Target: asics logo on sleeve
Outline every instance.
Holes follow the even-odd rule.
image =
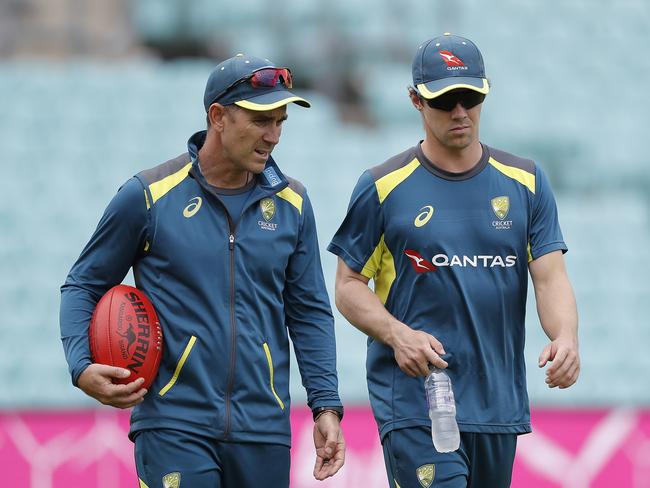
[[[415,217],[414,224],[417,227],[421,227],[427,224],[431,218],[434,212],[434,208],[430,205],[428,205],[421,208],[419,214]]]
[[[202,197],[194,197],[188,202],[190,202],[183,210],[183,216],[187,218],[193,217],[199,210],[202,204]]]
[[[437,268],[432,263],[428,261],[424,258],[417,252],[412,250],[405,250],[404,253],[409,259],[414,269],[417,273],[424,273],[432,271],[436,271]]]

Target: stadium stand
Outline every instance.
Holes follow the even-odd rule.
[[[444,29],[472,36],[483,49],[494,90],[485,102],[482,138],[493,145],[536,160],[546,169],[557,192],[562,224],[570,251],[566,258],[581,312],[583,375],[577,386],[561,394],[546,388],[535,361],[545,341],[530,303],[527,357],[531,398],[536,404],[567,405],[650,405],[649,360],[650,264],[643,253],[650,239],[650,163],[646,147],[649,98],[640,94],[650,76],[650,61],[640,47],[650,45],[650,9],[644,0],[627,0],[623,10],[620,3],[577,1],[549,5],[531,1],[499,1],[500,9],[475,8],[480,1],[442,2],[423,14],[420,2],[330,2],[327,9],[314,0],[287,0],[271,4],[250,0],[227,3],[142,0],[131,6],[137,35],[153,47],[184,32],[209,41],[202,51],[216,58],[244,50],[283,60],[292,66],[314,109],[292,109],[276,157],[285,171],[306,183],[316,212],[322,251],[344,215],[350,191],[362,170],[417,142],[421,132],[419,120],[409,105],[405,88],[410,82],[410,58],[417,43]],[[204,125],[201,96],[211,60],[164,62],[141,58],[104,62],[76,59],[56,63],[42,60],[6,60],[0,63],[0,141],[3,176],[0,181],[0,304],[5,312],[0,337],[4,350],[0,358],[0,408],[67,407],[94,404],[70,386],[58,333],[59,286],[115,190],[132,174],[182,152],[186,138]],[[341,391],[345,402],[365,403],[363,336],[337,315]],[[367,111],[366,124],[346,124],[340,119],[345,102],[356,104]],[[331,294],[336,259],[321,252]],[[349,82],[353,95],[328,88],[330,78]],[[305,397],[294,368],[292,390],[296,403]]]

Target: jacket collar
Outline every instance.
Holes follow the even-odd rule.
[[[273,158],[270,155],[266,162],[265,168],[262,173],[256,175],[256,186],[266,194],[273,194],[278,192],[288,186],[289,182],[277,165]],[[203,130],[197,132],[190,137],[187,144],[188,152],[193,164],[190,173],[195,179],[205,185],[208,185],[200,170],[199,165],[198,154],[206,139],[207,131]]]

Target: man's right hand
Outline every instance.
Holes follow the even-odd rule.
[[[439,356],[445,353],[443,346],[435,337],[425,332],[412,329],[405,324],[397,321],[391,327],[391,336],[389,344],[393,349],[396,361],[402,371],[412,377],[419,376],[427,376],[429,373],[429,364],[443,369],[447,367],[448,363]]]
[[[351,269],[340,257],[338,261],[336,280],[335,297],[337,307],[350,323],[366,334],[392,347],[395,358],[401,370],[410,376],[427,376],[429,372],[429,364],[445,369],[448,363],[438,356],[445,353],[443,346],[434,336],[422,331],[418,331],[399,321],[387,311],[384,305],[379,298],[368,286],[369,278]]]
[[[77,383],[78,387],[88,395],[94,398],[103,404],[123,409],[132,407],[142,402],[144,396],[148,391],[141,386],[144,382],[144,378],[139,378],[134,381],[127,384],[114,384],[111,378],[120,379],[127,378],[130,374],[130,370],[122,368],[100,364],[90,364],[82,373],[79,377]]]

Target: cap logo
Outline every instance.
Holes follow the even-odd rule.
[[[466,66],[465,65],[462,60],[449,51],[447,50],[442,50],[438,52],[448,67]]]

